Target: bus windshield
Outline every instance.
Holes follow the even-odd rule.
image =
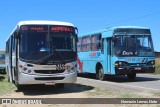
[[[20,45],[20,56],[21,60],[24,60],[28,62],[34,62],[40,59],[42,59],[46,57],[52,55],[50,56],[52,57],[48,58],[47,63],[49,63],[60,62],[62,57],[65,62],[70,61],[76,60],[76,40],[74,28],[69,26],[59,26],[37,25],[24,25],[26,26],[21,26],[21,30]],[[56,51],[57,54],[52,54]],[[62,56],[61,57],[61,58],[58,57]],[[45,60],[46,62],[46,59]]]
[[[154,56],[154,52],[153,45],[151,37],[151,34],[145,34],[141,33],[143,34],[133,33],[135,32],[131,33],[126,32],[125,34],[121,33],[117,33],[115,34],[114,45],[114,51],[115,55],[120,56]]]

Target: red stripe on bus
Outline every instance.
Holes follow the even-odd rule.
[[[78,56],[77,59],[79,65],[79,69],[82,71],[83,64],[80,60]]]

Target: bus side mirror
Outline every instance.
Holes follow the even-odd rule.
[[[76,35],[76,42],[78,42],[78,35],[76,33],[75,37]]]
[[[78,43],[78,29],[79,28],[75,27],[76,33],[75,37],[76,35],[76,40]]]
[[[20,35],[20,32],[19,31],[15,31],[14,33],[14,37],[15,39],[19,39]]]

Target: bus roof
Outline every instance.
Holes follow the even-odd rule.
[[[71,26],[75,26],[72,24],[67,22],[55,21],[49,21],[35,20],[31,20],[29,21],[21,21],[17,24],[20,28],[21,25],[58,25]]]
[[[115,28],[132,28],[135,29],[133,28],[140,29],[150,29],[146,27],[136,26],[118,26],[116,27],[112,27]]]
[[[8,39],[13,33],[14,31],[22,25],[57,25],[70,26],[75,26],[71,23],[67,22],[56,21],[52,21],[38,20],[29,20],[27,21],[21,21],[18,23],[10,34],[8,38],[6,39],[8,40]]]
[[[136,26],[114,26],[116,27],[111,27],[99,30],[95,31],[82,34],[79,35],[79,37],[81,37],[93,34],[100,33],[108,31],[111,31],[113,35],[114,28],[115,29],[120,28],[124,28],[128,29],[126,28],[139,29],[150,29],[146,27]]]

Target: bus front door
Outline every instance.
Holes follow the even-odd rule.
[[[106,61],[107,65],[107,69],[106,73],[109,74],[111,74],[111,55],[112,57],[111,52],[112,54],[111,49],[111,45],[112,47],[111,42],[111,38],[108,38],[106,39],[107,43],[107,47],[106,45],[107,53],[106,51],[107,55],[107,60]]]

